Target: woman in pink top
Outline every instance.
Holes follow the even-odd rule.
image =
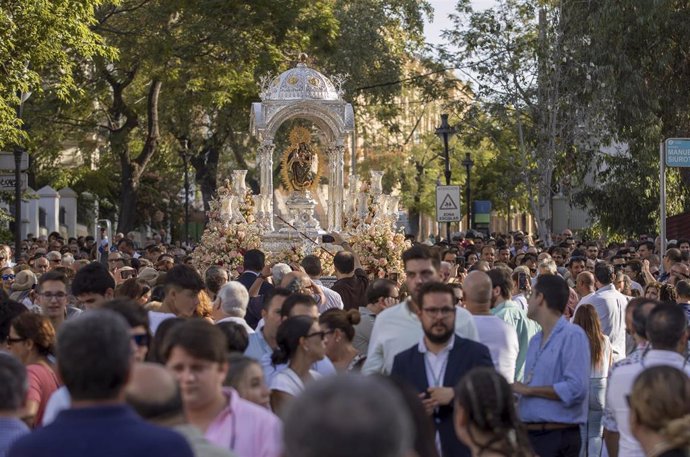
[[[31,427],[35,428],[41,426],[45,407],[51,395],[59,386],[58,379],[48,358],[53,352],[53,347],[55,340],[55,331],[50,321],[44,316],[32,313],[23,313],[15,318],[12,322],[7,343],[11,352],[26,366],[29,384],[24,420]]]

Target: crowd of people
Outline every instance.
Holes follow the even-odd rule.
[[[334,278],[325,277],[319,255],[306,255],[299,264],[268,264],[262,250],[246,251],[240,275],[218,264],[195,270],[187,251],[151,238],[143,247],[121,234],[109,245],[86,238],[64,240],[59,234],[25,241],[19,257],[7,246],[0,246],[0,457],[62,456],[417,457],[540,456],[676,457],[689,455],[690,439],[690,369],[687,365],[690,306],[690,240],[672,240],[664,251],[647,236],[617,244],[578,240],[569,230],[557,235],[552,246],[543,246],[520,232],[488,237],[478,232],[457,233],[446,241],[415,243],[401,255],[405,271],[390,278],[375,278],[364,271],[350,245],[334,233],[339,249],[333,258]]]

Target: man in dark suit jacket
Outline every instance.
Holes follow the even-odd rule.
[[[467,372],[478,366],[494,367],[488,348],[482,344],[455,335],[455,313],[453,289],[448,284],[434,283],[426,283],[419,289],[417,301],[419,308],[418,315],[422,324],[424,335],[423,339],[417,344],[397,355],[394,359],[391,375],[405,381],[419,392],[428,414],[432,416],[437,431],[440,436],[442,457],[471,457],[470,450],[457,439],[453,424],[454,387]]]
[[[244,285],[249,290],[257,279],[263,281],[263,282],[258,293],[260,295],[267,295],[271,291],[273,287],[270,283],[266,281],[267,276],[263,275],[262,272],[265,266],[265,254],[261,251],[257,249],[253,249],[245,252],[243,259],[243,264],[244,272],[238,277],[237,281]]]
[[[194,457],[188,442],[179,433],[146,423],[129,407],[124,404],[124,389],[129,377],[133,362],[129,327],[122,317],[109,310],[93,310],[65,323],[60,328],[57,344],[57,356],[60,374],[71,396],[72,409],[61,411],[53,423],[15,441],[8,453],[7,457],[75,457],[88,456],[111,457]]]

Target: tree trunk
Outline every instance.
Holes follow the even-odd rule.
[[[138,190],[141,178],[148,163],[157,149],[159,137],[158,102],[161,86],[161,81],[153,80],[150,85],[147,100],[147,135],[141,152],[136,159],[132,160],[127,149],[125,154],[121,155],[121,187],[119,216],[117,231],[125,234],[135,228],[137,224],[137,214]]]

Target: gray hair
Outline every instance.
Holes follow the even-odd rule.
[[[224,313],[231,316],[241,317],[245,316],[249,300],[248,290],[240,283],[236,281],[231,281],[227,283],[218,291],[217,298],[220,302],[221,308]]]
[[[382,380],[372,377],[349,375],[341,375],[322,379],[309,385],[302,395],[296,398],[288,408],[285,416],[284,431],[285,457],[351,457],[400,457],[412,451],[415,434],[410,415],[400,394]],[[358,419],[351,421],[342,421],[343,416]]]
[[[223,267],[214,265],[210,267],[206,270],[204,279],[206,287],[214,294],[217,294],[220,289],[223,285],[227,283],[229,276],[227,272]]]
[[[26,369],[22,363],[12,355],[4,352],[0,352],[0,411],[7,412],[15,412],[22,408],[28,389],[28,382]]]
[[[61,260],[63,265],[68,266],[72,265],[75,261],[75,259],[71,253],[66,253],[62,255],[62,260]]]
[[[60,375],[74,400],[110,400],[116,398],[121,392],[128,380],[133,358],[129,326],[124,318],[113,311],[103,309],[90,311],[65,322],[58,331],[56,356],[59,361],[58,366]]]
[[[290,266],[284,263],[277,263],[272,267],[271,271],[274,282],[274,284],[279,285],[286,274],[290,273],[292,270]]]

